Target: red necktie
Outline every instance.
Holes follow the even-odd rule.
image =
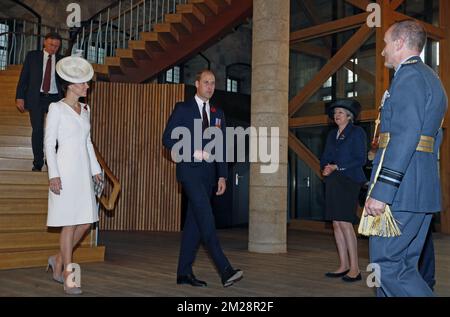
[[[44,93],[48,93],[50,89],[51,77],[52,59],[52,55],[49,55],[47,61],[43,82],[42,88]]]
[[[208,118],[206,111],[206,103],[203,103],[202,116],[203,117],[202,120],[202,125],[203,131],[207,129],[209,127],[209,123]]]

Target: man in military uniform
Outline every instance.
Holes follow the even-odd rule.
[[[432,296],[433,293],[418,271],[418,263],[433,213],[441,211],[441,194],[438,167],[438,152],[442,137],[441,125],[447,109],[447,97],[440,81],[435,72],[423,63],[419,56],[426,42],[426,32],[420,24],[414,21],[404,21],[392,25],[384,35],[385,47],[382,54],[385,58],[385,66],[396,70],[388,93],[386,92],[381,112],[380,148],[375,156],[373,172],[380,168],[377,180],[372,173],[373,188],[365,205],[366,213],[373,216],[381,215],[388,204],[401,231],[401,236],[387,237],[371,236],[369,245],[371,262],[380,265],[380,287],[377,292],[378,296]]]

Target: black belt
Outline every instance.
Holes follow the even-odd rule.
[[[58,96],[58,93],[54,94],[40,92],[40,96],[49,97]]]

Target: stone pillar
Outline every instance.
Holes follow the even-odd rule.
[[[252,86],[251,125],[256,128],[260,137],[260,127],[267,127],[270,136],[270,127],[279,127],[279,148],[269,150],[270,152],[278,151],[279,165],[277,172],[267,174],[261,173],[260,167],[265,164],[259,162],[251,162],[250,179],[249,249],[250,252],[273,253],[286,253],[287,197],[288,117],[289,49],[290,25],[290,1],[282,0],[253,0],[253,38],[252,61]],[[256,137],[251,135],[251,148],[255,149],[254,145],[258,143]],[[268,147],[270,149],[270,138]]]

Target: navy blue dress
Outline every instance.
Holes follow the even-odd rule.
[[[356,213],[361,186],[367,181],[363,168],[366,163],[367,153],[367,137],[365,131],[360,127],[354,125],[350,122],[338,137],[338,129],[333,129],[328,135],[324,152],[321,158],[321,166],[322,170],[327,164],[336,164],[339,168],[328,176],[324,178],[325,186],[325,201],[326,205],[325,220],[334,221],[343,221],[356,224],[358,220]]]

